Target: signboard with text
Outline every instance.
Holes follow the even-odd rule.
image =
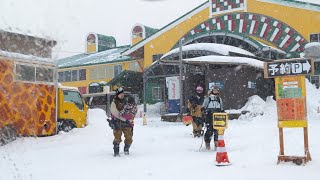
[[[265,78],[272,78],[282,76],[304,75],[309,75],[314,73],[314,61],[311,59],[290,59],[286,60],[282,60],[270,62],[266,62],[264,65],[264,74]]]
[[[297,127],[307,127],[306,112],[306,99],[305,80],[305,76],[288,76],[286,77],[279,77],[275,78],[276,90],[276,99],[277,99],[279,127],[290,127],[288,128]]]
[[[228,126],[228,122],[227,124],[228,117],[227,113],[215,113],[211,114],[213,115],[213,128],[216,129],[226,129]]]

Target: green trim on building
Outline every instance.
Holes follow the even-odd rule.
[[[170,23],[158,30],[158,32],[159,32],[173,24],[183,18],[187,16],[191,13],[199,8],[204,5],[210,2],[208,0],[206,1],[200,5],[188,12],[183,15]],[[152,36],[148,37],[136,44],[130,47],[130,49],[134,48],[134,47],[139,45],[149,40],[149,37],[150,39],[153,35],[155,35],[154,33]],[[123,52],[124,54],[127,50]]]
[[[160,30],[146,26],[144,26],[146,33],[145,31],[146,35],[146,39],[147,38],[158,32]]]
[[[201,23],[184,35],[182,44],[184,44],[188,41],[195,39],[198,37],[203,37],[203,35],[210,35],[210,34],[223,31],[227,34],[237,34],[246,37],[253,36],[251,37],[256,37],[276,46],[278,48],[288,53],[303,52],[304,48],[308,41],[298,32],[296,30],[285,23],[269,16],[264,15],[255,13],[238,12],[236,13],[230,13],[217,16],[209,19]],[[179,43],[177,41],[176,45]]]
[[[101,52],[106,50],[111,49],[116,47],[116,39],[114,37],[110,36],[103,35],[101,34],[97,34],[98,42],[98,52]]]

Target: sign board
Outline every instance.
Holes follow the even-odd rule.
[[[314,73],[314,60],[310,59],[291,59],[287,60],[282,60],[270,62],[266,62],[264,65],[264,74],[265,78],[270,78],[282,76],[304,75],[310,75]]]
[[[256,89],[256,82],[252,81],[248,81],[248,88],[251,89]]]
[[[227,119],[228,121],[228,117],[227,113],[214,113],[212,114],[213,116],[213,128],[216,129],[226,129],[228,125]]]
[[[168,90],[168,99],[171,100],[175,100],[180,99],[180,85],[179,76],[176,76],[172,77],[166,77],[166,83]]]
[[[219,87],[219,90],[224,90],[224,82],[216,81],[217,82],[213,82],[209,83],[209,89],[214,89],[212,88],[216,86]]]
[[[285,77],[275,77],[277,104],[278,108],[278,121],[279,119],[278,126],[281,127],[293,128],[296,127],[306,127],[307,125],[306,101],[305,78],[304,76],[289,76]]]

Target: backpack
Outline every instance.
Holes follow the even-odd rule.
[[[213,100],[209,97],[209,101],[205,109],[207,112],[208,107],[210,103],[216,101],[221,105],[220,98],[218,95],[217,98]]]

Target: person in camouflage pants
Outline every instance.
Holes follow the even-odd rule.
[[[116,96],[112,101],[110,110],[112,115],[112,119],[114,139],[113,143],[114,147],[113,146],[114,152],[114,156],[119,156],[119,153],[120,145],[119,145],[122,141],[121,137],[123,132],[125,138],[124,142],[125,144],[124,148],[124,152],[127,156],[129,153],[129,149],[133,141],[132,138],[132,126],[131,122],[120,115],[120,112],[124,110],[125,105],[126,101],[125,101],[123,92],[124,92],[123,88],[119,87],[116,91]]]

